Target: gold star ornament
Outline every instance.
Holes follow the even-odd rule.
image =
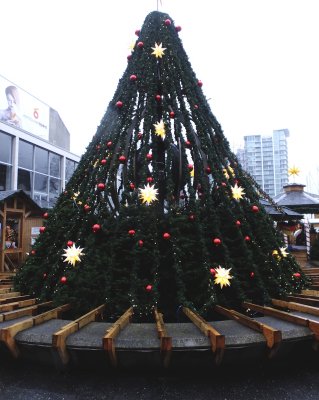
[[[147,204],[148,205],[157,200],[158,191],[154,186],[156,185],[151,185],[151,186],[148,184],[143,187],[139,189],[139,197],[141,200],[143,204]]]
[[[288,248],[284,247],[280,247],[279,250],[280,250],[278,253],[278,250],[274,250],[272,253],[273,256],[279,259],[284,258],[288,256],[288,254],[286,250]]]
[[[232,192],[232,195],[234,199],[238,200],[242,199],[245,194],[244,189],[241,187],[237,185],[237,183],[231,188]]]
[[[294,166],[290,168],[289,167],[288,172],[289,176],[298,176],[300,172],[300,169]]]
[[[214,284],[218,285],[219,284],[222,289],[223,287],[224,286],[230,286],[230,279],[232,279],[232,277],[230,274],[231,267],[230,269],[226,269],[219,266],[219,267],[215,269],[214,282]]]
[[[63,262],[67,262],[73,266],[75,266],[76,262],[81,262],[80,256],[82,256],[85,254],[83,253],[82,252],[83,248],[78,247],[77,248],[73,242],[73,246],[68,246],[68,248],[63,250],[66,253],[61,256],[66,257],[63,261]]]
[[[155,127],[155,133],[156,135],[162,137],[160,138],[164,139],[166,134],[165,131],[165,126],[163,121],[161,119],[161,121],[155,124],[152,125]]]
[[[164,56],[164,50],[165,52],[166,48],[162,48],[162,43],[159,44],[155,43],[155,47],[152,47],[153,52],[151,54],[155,56],[157,58],[162,58],[163,54]]]

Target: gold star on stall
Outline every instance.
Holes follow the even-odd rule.
[[[166,48],[162,48],[162,43],[159,44],[155,43],[155,47],[152,47],[153,51],[151,54],[155,56],[157,58],[162,58],[163,54],[164,56],[164,50],[165,52]]]
[[[230,279],[232,279],[232,277],[229,271],[232,269],[226,269],[219,266],[219,267],[215,269],[215,276],[214,283],[218,285],[219,284],[222,289],[223,287],[224,286],[230,286]]]
[[[67,262],[73,266],[75,266],[76,262],[81,262],[80,256],[82,256],[85,254],[83,253],[82,252],[83,248],[77,247],[76,247],[73,242],[73,245],[68,247],[67,249],[64,249],[65,254],[61,255],[64,257],[66,257],[64,261],[63,259],[63,262]]]
[[[288,169],[288,174],[291,176],[298,176],[300,172],[300,169],[294,166]]]
[[[139,189],[139,197],[142,201],[143,205],[145,203],[148,205],[157,200],[158,191],[159,190],[155,189],[155,185],[151,185],[151,186],[148,184],[143,187]]]
[[[245,194],[244,189],[241,187],[237,185],[237,182],[234,186],[234,187],[231,188],[233,197],[234,199],[238,200],[242,199]]]
[[[155,127],[155,133],[156,135],[161,137],[163,140],[165,137],[165,126],[163,121],[161,119],[161,121],[155,124],[152,125]]]

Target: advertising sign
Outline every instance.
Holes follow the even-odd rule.
[[[50,107],[17,86],[0,75],[0,121],[20,128],[28,132],[47,140],[49,139],[49,125]]]

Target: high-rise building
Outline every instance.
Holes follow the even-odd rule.
[[[274,196],[282,192],[283,188],[288,182],[288,161],[287,138],[289,135],[289,129],[282,129],[280,130],[274,130],[272,135],[268,136],[256,135],[252,135],[244,136],[244,149],[240,149],[237,153],[238,158],[245,170],[251,174],[264,191],[271,196]]]
[[[73,173],[79,161],[80,157],[70,152],[70,135],[57,111],[6,79],[0,75],[0,191],[23,190],[42,207],[47,208],[53,206],[58,196],[64,188],[66,183]]]

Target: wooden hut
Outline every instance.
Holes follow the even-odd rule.
[[[11,190],[9,191],[0,191],[0,273],[14,271],[22,264],[31,248],[31,246],[39,233],[39,230],[43,223],[43,209],[35,202],[22,190]]]

